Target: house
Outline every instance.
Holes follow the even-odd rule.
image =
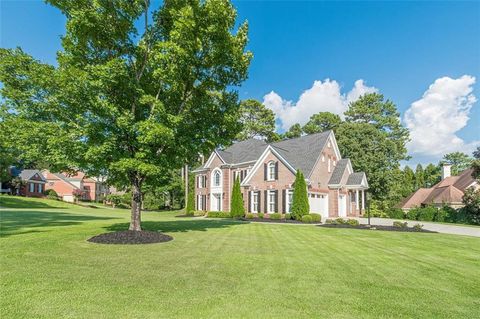
[[[20,187],[16,189],[16,194],[21,196],[32,197],[44,197],[45,186],[46,182],[42,175],[40,171],[35,169],[24,169],[20,171],[12,167],[11,171],[12,177],[18,177],[21,179],[22,183]]]
[[[463,207],[462,199],[465,191],[467,188],[472,187],[478,189],[480,186],[477,180],[472,177],[473,169],[466,169],[457,176],[451,176],[451,165],[445,163],[442,167],[442,180],[431,188],[420,188],[400,203],[398,207],[406,211],[416,207],[421,207],[429,205],[432,205],[436,207],[442,207],[443,205],[447,205],[453,208],[459,208]]]
[[[268,144],[262,140],[254,139],[238,142],[223,150],[215,149],[211,154],[206,163],[193,171],[195,175],[195,189],[196,209],[207,211],[230,211],[231,194],[235,177],[239,178],[241,182],[241,189],[246,212],[254,213],[286,213],[291,211],[296,170],[301,170],[304,174],[308,187],[308,196],[311,213],[321,213],[323,218],[336,217],[358,216],[363,214],[368,184],[365,172],[354,172],[349,159],[342,159],[333,131],[326,132],[309,135]]]
[[[46,189],[53,189],[62,200],[69,202],[74,202],[76,196],[77,197],[82,200],[95,201],[102,200],[108,190],[104,182],[97,178],[93,178],[87,177],[84,173],[79,171],[73,174],[63,173],[53,173],[47,170],[43,170],[42,173],[47,182]]]

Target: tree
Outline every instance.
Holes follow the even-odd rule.
[[[299,123],[295,123],[297,124],[292,125],[287,132],[284,133],[284,137],[288,139],[301,137],[303,132],[302,129],[301,125]]]
[[[231,208],[230,215],[235,218],[243,217],[245,214],[243,199],[240,186],[240,181],[238,176],[235,180],[233,187],[231,198]]]
[[[431,187],[439,182],[441,177],[440,171],[440,167],[430,163],[425,167],[424,172],[424,179],[425,187]]]
[[[39,151],[59,170],[76,167],[93,176],[102,172],[106,173],[110,184],[129,187],[132,193],[130,230],[141,231],[142,188],[147,181],[195,160],[198,154],[209,153],[215,146],[229,144],[240,129],[238,121],[238,97],[234,88],[245,80],[252,54],[246,50],[248,27],[246,23],[240,24],[235,33],[236,13],[229,0],[164,1],[158,10],[152,10],[149,0],[87,1],[72,1],[50,0],[51,4],[60,9],[66,16],[66,33],[62,39],[63,50],[58,54],[56,67],[35,60],[19,49],[0,49],[0,74],[2,101],[16,115],[18,132],[24,132],[18,142]]]
[[[328,112],[319,112],[319,113],[312,115],[307,123],[303,127],[303,131],[307,134],[312,134],[322,132],[329,130],[336,130],[342,121],[340,117],[336,114]]]
[[[424,172],[423,168],[421,164],[417,164],[415,172],[415,189],[417,189],[421,188],[425,186],[424,173]]]
[[[461,152],[453,152],[445,155],[440,163],[441,164],[450,164],[452,165],[451,170],[452,175],[457,175],[464,170],[468,169],[471,165],[473,159],[466,154]]]
[[[310,209],[308,200],[307,191],[307,187],[303,173],[298,169],[296,176],[294,184],[294,188],[291,212],[292,217],[297,220],[301,220],[302,216],[309,214]]]
[[[462,199],[463,204],[466,205],[462,209],[466,216],[468,221],[473,224],[480,224],[480,189],[475,190],[473,187],[470,187],[465,190],[464,195]]]
[[[480,182],[480,159],[477,159],[473,161],[471,166],[473,170],[472,175],[472,177],[476,179]]]
[[[194,215],[195,205],[195,178],[193,174],[187,174],[189,175],[188,182],[188,189],[185,207],[186,207],[186,215],[190,215],[192,216]]]
[[[480,146],[476,148],[476,149],[472,154],[475,159],[480,159]]]
[[[407,196],[415,190],[415,174],[411,168],[408,165],[404,167],[403,173],[404,177],[403,180],[404,188],[405,192],[402,193],[403,197]]]
[[[275,116],[273,111],[264,106],[261,102],[253,99],[248,99],[240,102],[240,121],[242,125],[242,130],[236,137],[237,140],[244,140],[252,138],[260,138],[269,140],[272,138],[275,131]]]

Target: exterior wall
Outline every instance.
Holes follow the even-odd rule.
[[[20,194],[21,196],[30,197],[44,197],[45,186],[45,182],[40,182],[29,180],[30,181],[26,181],[26,185],[23,185],[20,189]],[[30,184],[34,185],[33,186],[33,192],[30,191]]]
[[[52,189],[56,192],[59,197],[63,198],[64,195],[70,195],[71,197],[74,187],[68,183],[64,181],[47,171],[44,171],[43,174],[48,183],[44,184],[46,189]]]
[[[206,195],[206,210],[209,211],[211,202],[210,203],[210,198],[212,178],[212,173],[215,168],[220,168],[223,163],[216,153],[213,159],[209,166],[205,171],[195,174],[195,208],[199,204],[197,203],[198,199],[197,195]],[[206,175],[206,186],[203,188],[198,188],[197,177],[201,175]],[[222,184],[223,188],[222,191],[224,194],[226,190],[224,181],[226,173],[227,169],[222,169]],[[225,210],[225,198],[222,202],[222,209]]]
[[[83,185],[84,194],[83,199],[94,201],[97,199],[96,196],[96,190],[97,186],[95,181],[87,179],[88,180],[84,180]]]
[[[333,171],[335,167],[334,162],[338,162],[334,150],[332,143],[329,148],[327,145],[322,151],[322,152],[318,158],[316,163],[309,177],[308,178],[312,187],[318,189],[322,189],[328,192],[328,182],[330,179]],[[331,162],[330,172],[328,172],[328,158]],[[321,160],[323,155],[324,161]]]

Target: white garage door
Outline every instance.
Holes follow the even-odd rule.
[[[313,213],[321,214],[322,218],[322,220],[324,220],[329,217],[328,216],[328,194],[309,193],[309,198],[310,212]]]

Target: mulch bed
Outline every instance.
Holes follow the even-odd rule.
[[[313,223],[304,223],[300,221],[296,220],[275,219],[263,218],[265,219],[255,218],[251,219],[243,218],[238,219],[240,220],[250,222],[254,222],[273,223],[280,223],[299,224],[321,224],[317,222]]]
[[[366,225],[360,225],[356,226],[345,224],[321,224],[323,225],[318,225],[319,227],[330,228],[349,228],[353,229],[372,230],[390,231],[403,232],[417,232],[432,233],[436,233],[438,232],[424,229],[417,230],[412,227],[403,227],[385,226],[375,225],[377,226],[371,225],[372,226]]]
[[[173,240],[173,237],[159,232],[149,231],[135,231],[125,230],[127,231],[122,231],[106,233],[98,235],[88,239],[89,242],[105,244],[146,244],[166,242]]]

